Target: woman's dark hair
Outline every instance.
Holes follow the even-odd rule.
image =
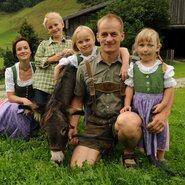
[[[13,55],[17,60],[16,51],[16,46],[18,42],[22,41],[26,41],[28,44],[32,53],[33,53],[32,47],[28,39],[23,37],[22,37],[20,38],[19,38],[13,42],[12,49]]]

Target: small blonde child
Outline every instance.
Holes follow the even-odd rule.
[[[62,57],[67,56],[65,55],[73,54],[73,50],[71,48],[72,44],[71,40],[66,40],[63,34],[64,23],[62,18],[59,13],[55,12],[50,12],[45,15],[44,19],[43,24],[45,28],[50,35],[49,39],[47,40],[43,40],[38,47],[35,56],[35,60],[36,70],[33,81],[33,87],[35,91],[34,102],[35,104],[32,105],[33,110],[39,106],[44,106],[46,103],[49,95],[53,92],[54,86],[54,69],[56,65]]]
[[[70,64],[78,68],[79,63],[83,61],[87,60],[91,61],[93,58],[97,56],[99,52],[99,48],[96,46],[95,45],[95,36],[93,32],[89,27],[81,25],[76,28],[72,37],[72,47],[75,53],[75,54],[66,58],[62,58],[59,62],[59,64],[55,67],[54,78],[56,80],[57,80],[59,72],[62,66],[69,64]],[[120,74],[121,74],[123,80],[127,78],[127,72],[129,64],[129,53],[127,49],[128,48],[121,47],[120,50],[122,61],[122,66]]]
[[[129,78],[124,82],[127,86],[126,90],[125,107],[120,112],[131,111],[131,103],[133,98],[133,110],[138,112],[143,121],[143,139],[139,145],[145,148],[146,154],[154,156],[158,161],[163,161],[164,159],[165,150],[167,150],[166,145],[169,141],[168,140],[169,133],[168,132],[168,122],[164,129],[159,133],[152,132],[148,130],[148,125],[151,120],[153,115],[158,113],[162,111],[167,105],[173,95],[173,90],[176,84],[174,77],[174,68],[171,66],[164,63],[163,62],[159,54],[161,46],[160,39],[158,33],[154,30],[149,28],[145,28],[137,35],[135,41],[134,45],[134,49],[140,58],[140,60],[130,64],[130,68],[128,70],[128,74]]]

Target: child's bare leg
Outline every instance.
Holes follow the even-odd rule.
[[[164,161],[165,159],[165,151],[159,150],[157,150],[157,159],[160,161]]]

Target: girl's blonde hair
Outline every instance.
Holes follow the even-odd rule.
[[[63,19],[59,13],[55,12],[50,12],[46,14],[45,17],[43,21],[43,25],[46,29],[47,27],[47,21],[53,19],[57,19],[62,23],[63,23]]]
[[[73,34],[72,39],[72,49],[76,52],[80,51],[79,50],[77,47],[76,42],[77,38],[77,34],[81,31],[84,30],[89,31],[89,32],[95,42],[95,37],[94,33],[90,28],[86,26],[81,25],[77,27]]]
[[[133,52],[135,52],[136,54],[135,48],[142,42],[156,42],[157,46],[159,46],[159,51],[157,53],[157,58],[162,61],[163,61],[159,53],[160,49],[162,46],[161,41],[160,43],[160,38],[158,32],[157,33],[154,29],[150,28],[145,28],[141,30],[136,37],[135,40],[133,47]]]

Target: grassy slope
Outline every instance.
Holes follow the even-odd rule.
[[[12,42],[16,37],[20,28],[20,26],[25,18],[27,19],[28,23],[32,24],[35,31],[39,36],[47,36],[47,34],[42,25],[42,23],[44,16],[47,12],[54,11],[58,12],[64,17],[73,13],[81,9],[82,5],[76,3],[76,0],[45,0],[34,7],[25,9],[16,13],[11,14],[7,14],[1,13],[0,16],[0,26],[1,24],[0,31],[0,47],[6,49],[4,48],[10,47]]]

